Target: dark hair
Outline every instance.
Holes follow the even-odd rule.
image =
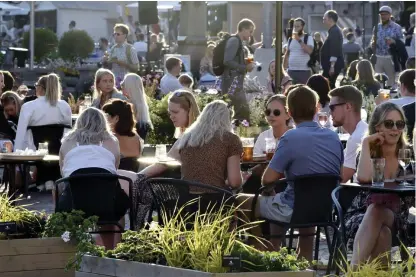
[[[9,91],[13,89],[14,83],[15,81],[12,74],[8,71],[0,71],[3,75],[4,79],[4,86],[3,91]]]
[[[345,85],[347,86],[342,86],[334,89],[329,92],[330,97],[337,97],[341,98],[344,102],[352,104],[353,108],[356,113],[359,113],[361,110],[363,101],[363,97],[362,92],[355,87],[351,85]]]
[[[347,76],[353,80],[355,80],[357,75],[357,65],[359,61],[360,60],[355,60],[351,62],[347,70]]]
[[[170,71],[176,66],[180,65],[181,61],[179,58],[173,57],[171,57],[167,59],[165,63],[165,66],[168,71]]]
[[[72,20],[69,25],[72,26],[76,27],[74,26],[76,26],[76,22],[73,20]]]
[[[103,112],[111,116],[111,117],[118,116],[119,120],[114,127],[114,131],[121,136],[127,136],[131,137],[136,135],[135,125],[136,123],[135,117],[133,111],[133,105],[126,101],[118,99],[110,99],[102,108]]]
[[[237,26],[238,32],[240,32],[244,29],[250,29],[250,27],[256,28],[255,27],[255,25],[253,21],[249,19],[245,18],[243,19],[239,22]]]
[[[336,11],[334,10],[330,10],[326,12],[326,13],[328,17],[328,18],[332,19],[335,23],[338,21],[338,15]]]
[[[347,40],[351,40],[354,36],[354,34],[350,32],[350,34],[349,32],[346,36]]]
[[[415,57],[410,57],[412,58],[408,58],[408,60],[407,60],[405,65],[406,67],[406,69],[415,69]]]
[[[304,19],[300,17],[296,18],[294,21],[296,22],[297,21],[301,22],[302,26],[305,26],[306,23]]]
[[[317,93],[308,87],[309,86],[301,85],[289,91],[287,98],[287,102],[289,111],[296,124],[302,121],[312,121],[316,112],[316,105],[318,101],[318,97]]]
[[[194,83],[192,78],[187,74],[183,74],[181,75],[180,75],[178,79],[180,83],[180,84],[188,86],[190,88],[194,87],[193,86],[193,82]]]
[[[144,41],[145,37],[143,33],[139,33],[137,36],[138,40],[140,41]]]
[[[319,101],[322,107],[323,108],[330,100],[328,94],[330,90],[330,85],[328,79],[319,74],[313,74],[308,80],[306,84],[309,88],[313,90],[317,93],[319,97]]]
[[[102,37],[101,36],[100,41],[108,45],[108,40],[106,38]]]
[[[415,83],[414,85],[415,77],[415,70],[413,69],[406,69],[401,73],[399,77],[399,81],[407,90],[409,92],[414,94],[415,92]]]

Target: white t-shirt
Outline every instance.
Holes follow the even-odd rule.
[[[289,52],[288,69],[291,70],[310,70],[310,69],[307,64],[310,58],[310,55],[306,52],[304,51],[299,42],[292,39],[290,43],[289,48],[290,54]],[[307,45],[312,47],[314,46],[313,39],[311,35],[308,35]],[[299,38],[304,42],[304,35]]]
[[[167,94],[176,90],[181,89],[183,88],[179,81],[176,77],[169,73],[167,73],[162,77],[160,85],[161,92],[166,95]]]
[[[410,104],[415,102],[415,97],[413,96],[406,96],[399,98],[395,99],[391,99],[387,101],[395,104],[401,107],[403,107],[405,105]]]
[[[137,41],[139,42],[135,42],[133,46],[135,48],[136,52],[147,52],[148,48],[147,50],[147,43],[143,41]]]
[[[362,121],[359,121],[353,133],[352,133],[347,141],[346,147],[344,151],[344,162],[343,166],[349,168],[356,170],[356,161],[358,152],[358,148],[360,147],[363,138],[368,129],[368,124],[361,120]]]
[[[275,139],[272,128],[269,129],[261,133],[258,137],[254,146],[254,154],[258,155],[262,155],[266,153],[266,138],[268,138]],[[278,139],[276,139],[276,146],[277,148]]]

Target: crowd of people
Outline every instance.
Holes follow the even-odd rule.
[[[201,72],[216,75],[221,66],[219,93],[230,95],[231,105],[219,100],[213,101],[200,111],[192,88],[194,79],[187,75],[181,75],[182,61],[176,58],[167,59],[165,66],[168,73],[163,76],[160,85],[161,92],[168,97],[168,114],[175,128],[176,141],[167,154],[171,158],[181,162],[181,178],[230,190],[242,189],[236,200],[251,212],[254,192],[262,185],[267,187],[254,208],[255,216],[290,223],[294,207],[294,187],[290,182],[284,191],[276,194],[273,185],[278,179],[313,174],[333,174],[341,176],[342,182],[371,182],[372,173],[371,158],[384,158],[386,162],[385,179],[393,180],[402,173],[398,155],[400,149],[411,148],[409,141],[414,140],[415,86],[415,69],[410,60],[400,73],[397,84],[392,52],[388,49],[401,39],[394,22],[390,22],[391,9],[384,5],[380,10],[381,23],[377,27],[374,39],[375,71],[388,75],[387,86],[393,89],[398,86],[397,99],[389,99],[374,71],[372,61],[364,59],[348,61],[343,50],[351,48],[351,32],[346,35],[348,41],[343,45],[343,32],[337,25],[338,16],[335,11],[327,11],[322,18],[328,29],[328,38],[319,47],[319,63],[322,68],[322,73],[312,71],[316,64],[308,64],[316,47],[313,37],[304,33],[305,21],[300,18],[294,20],[293,33],[288,42],[283,65],[276,65],[275,61],[270,61],[267,90],[274,95],[265,101],[264,114],[270,128],[257,137],[254,147],[255,154],[263,155],[266,151],[266,139],[275,140],[276,146],[275,153],[269,164],[257,166],[248,173],[241,172],[241,158],[244,151],[241,139],[233,132],[232,118],[247,119],[250,112],[243,86],[245,75],[255,68],[255,63],[246,59],[250,51],[243,43],[249,41],[255,29],[253,21],[245,18],[238,23],[237,33],[224,39],[222,60],[218,64],[215,58],[217,43],[209,43],[205,57],[201,60]],[[36,84],[36,96],[25,96],[24,87],[15,92],[6,73],[0,74],[1,107],[0,114],[0,128],[3,138],[13,141],[15,149],[36,149],[31,127],[58,124],[65,127],[59,154],[59,175],[66,177],[86,169],[96,172],[118,173],[133,178],[134,186],[141,187],[148,178],[163,175],[169,167],[163,163],[156,163],[140,170],[129,161],[138,159],[142,154],[147,135],[153,128],[142,80],[135,72],[139,63],[136,52],[128,42],[129,27],[118,23],[114,29],[115,45],[103,59],[105,68],[98,69],[95,75],[93,99],[90,106],[81,111],[73,127],[71,108],[61,97],[60,77],[53,73],[41,77]],[[407,220],[411,200],[388,195],[360,193],[354,200],[347,213],[347,233],[353,247],[353,257],[351,263],[355,266],[390,250],[394,219]],[[312,260],[313,238],[300,238],[299,246],[300,256]],[[53,191],[55,179],[49,179],[50,173],[38,169],[38,177],[45,181],[39,188]],[[371,114],[363,116],[363,106],[369,94],[375,96],[376,106]],[[119,194],[121,214],[127,210],[126,190],[123,183]],[[274,82],[275,66],[281,66],[285,73],[279,85]],[[345,67],[346,59],[349,66],[344,78],[349,85],[338,85],[337,77]],[[346,132],[349,136],[345,148],[335,130]],[[192,189],[191,193],[209,197],[210,191]],[[272,243],[274,249],[280,249],[281,241],[276,239]],[[280,234],[286,230],[272,228],[271,233]],[[319,114],[325,114],[328,119],[321,123]],[[251,233],[259,234],[262,230],[254,228]],[[309,233],[309,228],[299,233]]]

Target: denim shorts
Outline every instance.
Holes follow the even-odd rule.
[[[289,223],[293,212],[293,209],[289,206],[281,201],[280,193],[273,196],[259,196],[259,211],[261,217],[276,221]]]

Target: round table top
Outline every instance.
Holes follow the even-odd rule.
[[[164,159],[160,159],[155,157],[140,157],[139,159],[138,157],[138,162],[142,164],[147,164],[149,165],[158,163],[163,164],[170,166],[174,166],[179,167],[181,166],[181,163],[179,161],[169,158]]]
[[[36,158],[32,158],[31,160],[30,156],[26,156],[17,158],[16,159],[12,158],[6,158],[8,159],[2,158],[0,160],[0,165],[1,163],[14,164],[35,163],[38,162],[59,162],[59,156],[57,155],[45,155],[42,159]]]

